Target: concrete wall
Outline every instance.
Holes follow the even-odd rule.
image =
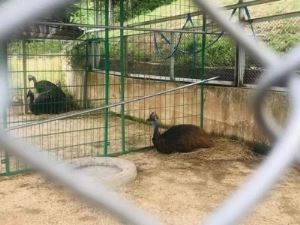
[[[249,103],[254,89],[216,86],[206,86],[205,92],[204,127],[207,132],[228,136],[234,136],[247,141],[262,143],[268,143],[267,139],[254,119],[252,110]],[[170,124],[191,123],[196,124],[200,124],[200,87],[195,86],[160,96],[153,97],[145,100],[125,105],[126,114],[143,119],[147,118],[151,111],[156,111],[163,123]],[[176,87],[178,84],[170,82],[166,82],[126,78],[125,89],[125,96],[126,100],[140,97]],[[280,124],[283,124],[287,115],[288,107],[287,96],[286,92],[270,91],[265,103],[266,113],[270,113],[278,120]],[[97,73],[90,73],[88,80],[88,99],[104,99],[104,75]],[[120,102],[119,98],[120,94],[119,89],[120,80],[118,76],[110,76],[110,103]],[[67,85],[80,85],[82,78],[81,74],[68,74],[66,81]],[[80,99],[82,90],[80,87],[74,87],[71,91],[76,99]],[[97,106],[103,105],[104,101],[98,101],[92,105]],[[112,111],[119,112],[119,107],[114,107]]]

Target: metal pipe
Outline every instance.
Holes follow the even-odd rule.
[[[1,40],[0,38],[0,77],[3,86],[1,87],[0,88],[4,90],[1,91],[7,91],[8,87],[8,63],[7,54],[8,42],[5,40]],[[2,125],[0,128],[1,129],[6,129],[8,124],[7,117],[7,104],[2,104],[4,105],[3,109],[0,105],[0,114],[2,117]],[[5,151],[5,173],[6,175],[10,175],[10,156],[7,151],[6,153]],[[8,95],[6,94],[2,95],[5,100],[5,95],[7,99]],[[4,150],[6,149],[1,149]],[[1,163],[0,165],[1,167]]]
[[[26,40],[22,40],[22,56],[23,76],[23,98],[24,110],[24,114],[27,114],[28,112],[27,95],[27,42]]]
[[[121,102],[124,102],[125,92],[125,64],[128,64],[124,61],[128,58],[125,58],[125,43],[124,30],[120,28],[120,74],[121,72],[120,81],[120,98]],[[120,112],[121,116],[121,146],[122,152],[125,152],[126,145],[125,140],[126,139],[125,132],[125,105],[123,104],[122,103]],[[125,17],[124,12],[124,0],[120,0],[120,27],[124,27],[124,21]]]
[[[124,30],[143,31],[162,32],[170,32],[187,33],[191,33],[202,34],[202,31],[183,30],[181,29],[169,29],[149,28],[140,28],[124,27],[109,25],[111,26],[101,25],[91,25],[85,24],[87,25],[78,24],[72,23],[74,24],[69,23],[53,22],[46,22],[40,21],[36,21],[31,23],[34,24],[46,25],[61,26],[79,27],[98,28],[103,28],[102,32],[103,30],[105,33],[105,28],[109,28],[109,30],[118,30],[122,29]],[[213,34],[218,35],[221,33],[210,32],[212,33],[207,33],[209,34]]]
[[[201,52],[201,75],[200,79],[203,80],[204,80],[205,76],[205,61],[206,43],[206,33],[205,35],[206,29],[206,14],[203,14],[203,19],[202,24],[203,22],[202,29],[203,32],[202,37],[202,44],[201,49],[203,49]],[[202,82],[200,92],[200,108],[201,106],[200,111],[201,116],[200,119],[200,124],[201,128],[203,128],[204,122],[204,85]]]
[[[169,69],[170,69],[169,73],[170,79],[171,81],[175,81],[175,54],[173,53],[175,50],[175,42],[174,44],[175,40],[174,33],[172,32],[169,34],[171,35],[170,40],[170,55],[171,53],[170,62]]]
[[[109,97],[110,79],[110,61],[109,56],[110,58],[109,49],[109,14],[110,16],[109,8],[110,0],[105,0],[105,27],[106,25],[105,32],[105,40],[104,44],[105,52],[105,106],[109,105],[109,101],[110,95]],[[108,151],[109,137],[109,108],[105,108],[104,119],[104,155],[107,155]]]
[[[300,11],[296,11],[296,12],[285,13],[283,14],[279,14],[263,17],[254,18],[246,20],[245,21],[245,22],[252,23],[252,24],[255,23],[268,22],[274,20],[284,19],[297,18],[300,16]]]

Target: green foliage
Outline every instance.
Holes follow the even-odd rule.
[[[283,24],[279,24],[279,26],[270,32],[269,32],[267,36],[264,40],[272,49],[278,52],[286,52],[296,45],[295,44],[300,42],[300,34],[299,36],[300,29],[298,24],[293,24],[281,23]]]
[[[8,55],[21,54],[22,54],[22,42],[20,41],[13,41],[9,43],[8,46]]]
[[[126,13],[125,16],[126,19],[133,18],[136,16],[153,11],[155,9],[163,5],[166,5],[171,3],[176,0],[145,0],[141,1],[137,0],[131,0],[131,8],[125,12]]]
[[[61,41],[43,40],[36,40],[32,41],[28,40],[29,41],[26,41],[27,54],[32,55],[41,55],[50,54],[59,53],[62,51],[63,47],[63,43],[59,42]],[[20,41],[9,42],[9,54],[22,54],[22,42]]]
[[[49,41],[45,40],[47,41],[29,41],[27,45],[28,51],[29,54],[34,55],[47,54],[60,53],[62,50],[63,46],[61,42],[59,41]]]
[[[234,49],[235,47],[233,42],[228,38],[220,38],[218,41],[206,49],[206,53],[205,57],[206,57],[205,61],[207,67],[220,67],[233,66],[234,64],[235,57],[235,53]],[[209,38],[208,36],[206,45],[209,46],[215,39]]]
[[[70,50],[67,50],[68,60],[69,58],[69,63],[73,69],[82,69],[85,67],[86,55],[86,43],[79,43],[77,44],[72,46]]]
[[[233,43],[230,39],[221,37],[217,42],[215,37],[209,37],[209,35],[206,39],[205,60],[205,67],[224,67],[233,66],[235,58],[234,55],[235,54],[234,49],[235,48]],[[184,51],[190,53],[188,54],[182,55],[177,58],[176,64],[181,64],[179,65],[185,66],[192,67],[192,54],[194,50],[194,43],[191,38],[187,40],[183,40]],[[201,51],[200,47],[198,47],[202,45],[202,39],[198,39],[195,43],[196,47],[195,51],[197,52],[196,57],[197,64],[199,64]]]
[[[84,3],[83,5],[83,2],[78,2],[80,3],[75,4],[74,9],[70,15],[70,20],[72,23],[83,24],[94,24],[94,16],[95,11],[93,2],[91,1]],[[103,14],[104,16],[104,13],[100,14],[102,15]]]

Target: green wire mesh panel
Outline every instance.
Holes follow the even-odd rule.
[[[174,79],[191,82],[190,78],[200,79],[201,58],[198,46],[202,41],[202,34],[196,31],[201,29],[202,15],[189,15],[198,10],[191,1],[166,1],[160,4],[147,2],[142,5],[127,1],[117,4],[110,5],[107,1],[97,1],[81,0],[66,10],[68,17],[56,16],[54,21],[62,26],[55,36],[43,33],[23,32],[22,41],[17,34],[9,43],[8,52],[9,85],[11,92],[11,99],[7,115],[7,124],[9,133],[17,138],[22,138],[48,152],[51,157],[64,160],[70,160],[80,157],[110,155],[118,154],[151,146],[151,126],[145,122],[151,111],[155,111],[160,115],[161,121],[166,127],[178,123],[190,123],[199,124],[200,112],[200,102],[199,89],[193,88],[150,98],[121,106],[112,107],[91,113],[85,113],[75,116],[71,115],[86,109],[100,107],[140,97],[179,86],[179,84],[166,82]],[[37,81],[45,80],[58,84],[66,96],[65,106],[69,109],[62,113],[63,119],[47,121],[56,115],[45,113],[35,116],[31,111],[27,96],[28,91],[32,90],[38,97],[33,83],[28,80],[29,75],[34,75]],[[1,168],[1,173],[11,173],[26,170],[27,166],[10,155],[8,159]],[[44,120],[45,122],[15,129],[14,127]],[[121,31],[118,26],[131,27]],[[79,23],[79,27],[70,29],[65,27],[73,27]],[[177,29],[179,31],[169,32],[165,30]],[[1,152],[1,161],[6,157]],[[34,27],[34,31],[44,29]],[[9,166],[9,171],[4,170]]]
[[[67,160],[79,157],[100,155],[103,144],[103,112],[91,113],[80,116],[67,118],[21,128],[14,129],[14,127],[50,119],[58,115],[69,114],[100,105],[104,102],[103,97],[104,82],[94,82],[86,77],[91,68],[91,62],[87,54],[94,54],[94,58],[99,57],[93,45],[82,36],[84,29],[68,25],[76,23],[82,24],[83,27],[95,24],[96,18],[100,21],[102,19],[95,16],[94,1],[82,1],[63,11],[67,18],[63,17],[57,12],[48,19],[41,19],[45,25],[41,26],[30,25],[20,32],[16,32],[8,44],[8,67],[9,75],[8,80],[10,91],[10,103],[6,116],[8,132],[16,138],[20,138],[39,147],[43,150],[48,151],[51,157]],[[37,93],[38,89],[28,79],[32,74],[37,81],[46,80],[58,85],[65,95],[64,106],[65,110],[59,114],[44,113],[35,116],[31,109],[27,95],[29,90],[33,91],[35,100],[45,93]],[[13,156],[6,157],[2,151],[0,155],[1,163],[1,173],[11,174],[28,168]],[[47,22],[57,23],[63,25],[47,24]],[[75,36],[73,30],[77,31]]]

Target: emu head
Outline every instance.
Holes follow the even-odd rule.
[[[31,81],[36,82],[36,80],[35,76],[31,75],[28,75],[28,81],[30,82]]]
[[[62,84],[61,86],[61,81],[57,80],[55,83],[57,87],[61,88]]]
[[[158,122],[159,120],[159,118],[157,114],[155,113],[157,112],[152,112],[149,116],[149,117],[146,121],[154,123],[152,122]]]

